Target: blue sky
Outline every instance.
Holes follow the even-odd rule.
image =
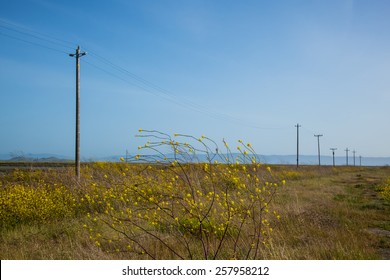
[[[36,153],[50,153],[72,156],[74,152],[75,100],[75,59],[68,56],[78,45],[89,54],[81,58],[81,155],[83,159],[116,154],[135,153],[144,140],[133,137],[139,128],[154,129],[169,133],[185,133],[199,136],[203,134],[218,141],[224,139],[231,143],[241,139],[251,143],[259,154],[296,154],[296,123],[300,123],[300,150],[302,154],[317,154],[317,141],[313,134],[324,134],[320,139],[322,154],[331,155],[330,147],[338,147],[336,154],[342,155],[347,147],[363,156],[390,156],[390,75],[390,1],[364,1],[344,0],[322,1],[128,1],[122,0],[100,1],[81,1],[15,0],[0,2],[0,118],[1,136],[0,155],[13,152]]]

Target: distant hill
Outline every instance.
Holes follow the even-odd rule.
[[[10,159],[9,159],[6,161],[13,162],[68,162],[69,160],[56,157],[52,157],[34,158],[30,157],[18,156],[19,157],[14,157]]]
[[[65,162],[73,159],[70,158],[65,156],[64,156],[52,154],[25,154],[17,155],[13,156],[12,154],[0,154],[0,160],[4,161],[15,162]]]

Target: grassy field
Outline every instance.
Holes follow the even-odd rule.
[[[0,259],[217,259],[390,259],[390,167],[328,167],[304,166],[297,168],[293,166],[273,166],[242,164],[238,166],[222,164],[194,164],[174,166],[118,163],[83,164],[81,181],[76,182],[72,168],[32,170],[8,170],[0,173],[0,214],[1,220]]]

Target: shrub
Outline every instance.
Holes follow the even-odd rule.
[[[8,227],[23,223],[36,223],[59,219],[66,217],[73,216],[77,208],[75,196],[65,186],[52,186],[42,183],[39,187],[34,187],[27,185],[23,185],[19,184],[1,188],[0,193],[0,219],[1,227]]]
[[[156,131],[141,131],[140,137],[146,137],[149,141],[139,149],[142,153],[133,158],[137,163],[131,166],[120,181],[113,179],[110,187],[120,189],[120,194],[117,198],[121,203],[114,205],[103,200],[99,203],[105,206],[104,214],[89,214],[90,224],[86,225],[91,233],[90,238],[98,246],[107,251],[122,251],[125,247],[131,255],[153,259],[256,259],[259,255],[260,250],[266,246],[271,237],[272,225],[280,216],[269,208],[279,186],[284,184],[284,180],[279,181],[274,177],[270,168],[262,165],[257,161],[256,154],[251,145],[239,140],[236,154],[231,151],[227,143],[223,141],[225,151],[221,152],[216,142],[204,136],[197,138],[187,135],[175,134],[174,138],[167,134]]]

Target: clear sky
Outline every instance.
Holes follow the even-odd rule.
[[[250,142],[259,154],[296,154],[296,124],[300,123],[300,150],[302,154],[317,154],[317,139],[313,134],[324,134],[320,139],[322,154],[331,155],[330,147],[338,148],[336,155],[345,154],[344,148],[355,149],[361,156],[390,156],[390,1],[371,0],[251,1],[208,0],[186,1],[173,0],[159,1],[116,0],[104,1],[14,0],[0,2],[0,155],[13,152],[36,153],[51,153],[70,156],[74,155],[75,121],[75,59],[68,56],[78,45],[89,54],[81,58],[81,158],[87,158],[136,152],[143,140],[134,137],[139,128],[154,129],[169,133],[187,133],[198,137],[203,134],[217,141],[224,139],[231,143],[239,139]]]

